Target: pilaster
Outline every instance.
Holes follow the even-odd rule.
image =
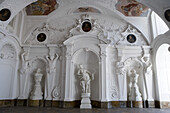
[[[72,73],[72,51],[73,45],[69,44],[71,45],[66,45],[66,71],[65,86],[65,96],[64,101],[71,101],[72,99],[72,75],[71,77]]]
[[[105,44],[99,44],[101,50],[100,53],[101,60],[100,63],[100,75],[99,79],[100,83],[99,81],[100,85],[100,88],[99,86],[100,92],[100,100],[103,102],[107,102],[109,100],[108,97],[108,83],[107,79],[108,81],[107,68],[107,45]]]

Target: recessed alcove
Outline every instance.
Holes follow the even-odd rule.
[[[94,100],[98,100],[99,102],[99,60],[96,54],[90,50],[82,49],[80,49],[74,54],[73,59],[73,70],[74,76],[74,80],[73,84],[74,83],[73,87],[74,95],[73,93],[74,97],[73,98],[77,99],[75,100],[80,100],[81,98],[81,94],[82,90],[80,89],[82,89],[80,85],[80,79],[82,79],[78,77],[78,71],[80,67],[81,64],[86,70],[87,70],[91,73],[94,73],[94,80],[91,81],[91,99]]]

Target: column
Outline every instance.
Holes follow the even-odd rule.
[[[107,102],[108,100],[108,83],[107,79],[108,81],[107,69],[106,71],[107,67],[106,63],[108,63],[106,61],[107,57],[106,53],[107,55],[107,45],[105,44],[99,44],[101,51],[100,50],[101,55],[100,53],[101,60],[100,58],[101,62],[100,60],[100,72],[99,79],[100,83],[99,81],[100,85],[99,83],[99,90],[100,88],[99,93],[100,93],[99,97],[102,103],[103,102]]]
[[[119,97],[120,101],[127,101],[127,98],[126,94],[127,96],[126,85],[126,71],[124,67],[124,63],[120,61],[121,62],[117,62],[117,72],[116,73],[118,77],[119,91]]]
[[[119,92],[119,100],[122,101],[127,101],[127,86],[126,75],[126,71],[123,60],[124,58],[123,59],[124,53],[124,47],[122,46],[118,46],[116,47],[118,51],[118,57],[117,68],[117,72],[116,73],[118,78]]]
[[[64,101],[72,101],[72,74],[73,76],[72,69],[72,45],[70,44],[71,45],[66,45],[66,50],[67,48],[66,53],[66,71],[65,86],[65,96]]]

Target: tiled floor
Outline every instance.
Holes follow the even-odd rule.
[[[41,108],[25,107],[8,107],[6,108],[0,108],[0,113],[170,113],[170,109],[156,109],[144,108],[140,109],[134,108],[121,108],[105,109],[100,109],[94,108],[91,110],[81,110],[77,108],[73,109],[67,109],[51,108]]]

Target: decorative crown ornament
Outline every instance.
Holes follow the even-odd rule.
[[[85,15],[82,15],[82,21],[88,21],[86,20],[91,21],[91,17],[87,14],[83,14]]]

